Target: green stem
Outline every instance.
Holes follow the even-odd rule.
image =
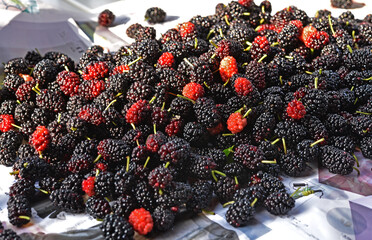
[[[326,138],[322,138],[310,144],[310,147],[313,147],[318,144],[326,140],[324,139]]]
[[[150,99],[149,104],[153,104],[152,103],[156,98],[156,96],[154,96]]]
[[[30,220],[31,218],[27,216],[18,216],[19,220],[20,219]]]
[[[224,36],[222,30],[222,28],[219,29],[220,37],[223,38]]]
[[[93,162],[94,163],[98,162],[99,160],[102,156],[100,153]]]
[[[353,169],[357,171],[358,176],[360,176],[360,172],[359,169],[353,166]]]
[[[156,128],[156,124],[154,122],[153,126],[154,134],[158,133],[157,132]]]
[[[354,158],[356,162],[358,168],[360,166],[359,162],[357,158],[354,153],[352,155]]]
[[[212,171],[224,177],[226,177],[226,174],[217,170],[214,170]]]
[[[227,25],[230,25],[230,21],[229,23],[228,18],[226,14],[224,17],[224,18]]]
[[[170,162],[167,162],[165,166],[164,167],[164,168],[168,168],[168,167],[170,164]]]
[[[211,171],[212,176],[215,181],[218,182],[218,180],[214,173],[214,171]]]
[[[281,140],[279,139],[281,138],[278,138],[270,143],[272,144],[270,145],[274,145]]]
[[[195,104],[195,101],[182,95],[178,94],[176,96],[184,99],[190,101],[194,104]]]
[[[209,87],[205,81],[202,83],[209,89],[210,89],[210,85]]]
[[[292,197],[302,188],[300,187],[296,189],[290,196],[291,197]]]
[[[194,68],[193,64],[186,58],[182,59],[192,68]]]
[[[16,128],[21,129],[23,128],[17,125],[12,123],[11,125]]]
[[[231,201],[227,202],[222,205],[224,209],[226,206],[236,203],[235,202],[235,201]]]
[[[333,36],[335,35],[335,33],[331,19],[331,15],[328,15],[328,19],[330,28]]]
[[[282,137],[282,141],[284,150],[284,153],[287,154],[286,142],[285,141],[284,137]]]
[[[367,115],[371,115],[372,113],[364,112],[360,111],[356,111],[356,113]]]
[[[223,85],[225,87],[230,81],[230,77]]]
[[[272,160],[262,160],[261,163],[268,164],[277,164],[277,163],[276,159]]]
[[[231,133],[225,133],[221,135],[225,137],[226,136],[233,136],[235,134]]]
[[[351,54],[353,51],[350,45],[346,45],[346,46]]]
[[[207,40],[210,38],[211,34],[215,32],[213,29],[211,30],[210,30],[207,36]]]
[[[216,48],[218,48],[218,46],[211,40],[208,41]]]
[[[103,110],[105,111],[113,104],[118,100],[116,99],[114,99],[114,100],[110,102],[106,108]]]
[[[252,111],[251,107],[243,116],[243,118],[246,118],[249,114],[249,113],[253,112]]]
[[[129,170],[130,162],[130,157],[128,156],[125,158],[127,159],[126,164],[126,172],[130,171]]]
[[[238,180],[236,176],[234,176],[235,184],[238,185],[239,185],[239,184]]]
[[[257,61],[259,63],[263,61],[263,60],[269,55],[265,54]]]
[[[49,194],[51,193],[47,191],[39,188],[37,188],[39,191],[43,193],[48,195]]]
[[[215,215],[215,212],[206,210],[204,209],[202,209],[202,212],[206,214],[213,215]]]
[[[258,200],[256,197],[252,203],[251,202],[251,207],[253,207],[256,203]]]
[[[61,121],[61,113],[58,114],[57,123],[59,124]]]
[[[150,159],[150,155],[149,157],[147,157],[146,161],[143,167],[143,168],[147,168],[146,167]]]
[[[316,90],[318,87],[318,77],[316,77],[314,82],[315,88]]]
[[[197,37],[196,39],[195,37],[194,49],[197,49],[198,43]]]
[[[275,42],[270,45],[272,47],[279,45],[279,42]]]
[[[136,129],[135,125],[132,123],[130,124],[134,130]]]
[[[128,67],[132,65],[142,59],[142,57],[138,57],[137,59],[131,62],[127,65]]]

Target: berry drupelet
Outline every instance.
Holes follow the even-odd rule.
[[[159,23],[165,22],[164,21],[166,16],[166,12],[162,9],[158,7],[154,7],[147,9],[145,15],[145,20],[152,24]]]
[[[102,26],[107,27],[111,26],[115,19],[115,16],[110,10],[106,9],[100,13],[98,17],[98,24]]]
[[[241,199],[239,200],[234,202],[229,208],[226,213],[226,221],[231,225],[235,227],[245,226],[248,222],[248,221],[252,219],[254,214],[255,214],[255,209],[251,206],[251,202],[245,199]]]
[[[325,167],[332,173],[344,175],[350,174],[353,170],[353,165],[354,167],[355,160],[352,155],[344,151],[332,146],[323,146],[321,149],[321,164]]]
[[[111,210],[111,208],[108,201],[106,199],[94,196],[89,198],[88,199],[85,204],[86,206],[86,212],[91,216],[94,218],[99,219],[104,219],[106,215],[110,214]]]
[[[84,200],[83,199],[81,195],[72,191],[68,189],[61,189],[63,188],[52,191],[49,197],[53,204],[57,207],[67,212],[74,213],[80,213],[84,212],[85,208]]]
[[[102,224],[100,228],[106,240],[110,239],[113,240],[132,240],[134,236],[134,231],[132,226],[121,216],[117,214],[108,214],[104,219]]]
[[[277,192],[272,193],[265,199],[264,204],[265,207],[271,214],[276,215],[284,215],[288,213],[295,205],[295,201],[288,193],[281,191]]]
[[[134,230],[136,231],[141,235],[145,235],[152,231],[153,227],[153,219],[150,213],[150,212],[143,208],[139,208],[141,209],[136,209],[132,211],[129,217],[128,222],[132,225]]]

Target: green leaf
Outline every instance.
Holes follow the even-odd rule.
[[[225,152],[225,154],[227,158],[230,154],[231,153],[233,152],[234,145],[228,148],[223,150],[224,154]]]

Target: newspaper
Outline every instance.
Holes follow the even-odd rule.
[[[74,60],[78,61],[82,54],[92,43],[89,39],[77,25],[73,19],[65,17],[57,13],[58,11],[53,9],[49,9],[42,11],[38,14],[34,15],[17,11],[11,11],[0,9],[0,37],[0,62],[6,62],[13,58],[26,56],[27,51],[37,49],[42,54],[43,54],[49,51],[59,51],[65,53]],[[2,72],[2,65],[1,63],[0,72]]]

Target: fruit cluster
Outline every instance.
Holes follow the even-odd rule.
[[[29,222],[31,217],[31,201],[41,192],[52,201],[55,206],[67,212],[78,213],[86,212],[96,219],[103,219],[102,230],[106,239],[132,239],[134,232],[145,235],[155,231],[165,231],[171,229],[178,213],[185,210],[195,214],[208,211],[213,193],[227,209],[226,220],[235,227],[246,225],[255,213],[255,206],[261,205],[274,215],[283,215],[294,207],[295,202],[280,180],[282,174],[294,177],[305,174],[309,163],[319,162],[321,166],[336,174],[349,174],[359,165],[353,154],[357,146],[366,158],[372,158],[372,84],[372,18],[370,14],[363,20],[355,19],[351,12],[345,12],[335,19],[328,10],[319,10],[314,18],[292,5],[272,15],[270,2],[266,0],[257,6],[252,0],[238,0],[225,5],[218,3],[214,16],[197,16],[167,31],[157,40],[155,28],[134,24],[127,29],[128,36],[136,39],[132,45],[122,47],[116,52],[105,53],[101,46],[91,46],[76,63],[64,53],[49,52],[42,56],[36,51],[29,51],[25,57],[10,60],[4,65],[6,75],[0,97],[0,163],[12,167],[16,181],[9,190],[8,210],[10,224],[21,226]]]

